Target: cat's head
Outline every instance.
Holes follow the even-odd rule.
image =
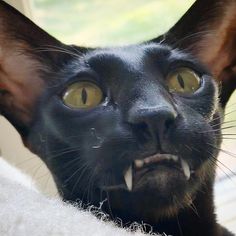
[[[63,197],[68,200],[82,200],[86,203],[98,204],[107,199],[103,206],[109,208],[119,216],[134,220],[157,218],[174,214],[182,208],[188,208],[199,193],[205,192],[210,195],[214,176],[216,159],[221,141],[220,127],[221,121],[221,113],[235,87],[236,67],[236,3],[232,1],[202,1],[198,0],[193,6],[174,27],[163,36],[145,43],[130,46],[94,49],[65,45],[50,36],[13,9],[1,1],[0,6],[0,112],[14,125],[21,135],[26,146],[41,157],[51,171]]]

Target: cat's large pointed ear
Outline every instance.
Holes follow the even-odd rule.
[[[27,128],[32,120],[36,103],[45,87],[48,82],[45,77],[46,71],[52,71],[56,68],[60,68],[60,63],[67,57],[61,52],[65,51],[66,46],[61,43],[49,35],[20,13],[10,6],[0,0],[0,111],[18,130],[23,136],[27,134]]]
[[[206,64],[216,79],[222,83],[221,101],[223,106],[226,104],[231,94],[236,87],[236,0],[197,0],[187,12],[171,30],[164,35],[154,40],[155,41],[160,41],[160,40],[177,48],[183,49],[190,52],[201,61]]]

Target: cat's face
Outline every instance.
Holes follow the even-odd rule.
[[[1,1],[0,9],[0,112],[14,125],[21,135],[26,146],[45,162],[51,171],[63,197],[68,200],[82,200],[86,203],[98,204],[103,201],[104,209],[128,220],[143,220],[151,223],[163,216],[175,215],[181,209],[191,207],[191,203],[197,199],[200,207],[205,208],[203,202],[208,200],[212,205],[212,185],[214,177],[215,165],[220,143],[220,117],[218,99],[223,109],[236,86],[236,57],[235,53],[236,37],[236,2],[228,0],[224,1],[198,0],[179,22],[163,36],[146,43],[117,48],[93,49],[65,45],[55,39]],[[222,86],[218,95],[218,86]]]
[[[80,199],[85,203],[97,204],[108,198],[112,209],[119,210],[123,214],[127,214],[127,207],[131,206],[128,214],[138,216],[143,220],[143,216],[159,208],[159,216],[173,213],[191,203],[196,191],[210,178],[214,178],[214,159],[217,155],[217,150],[220,140],[218,105],[218,90],[215,82],[207,70],[189,55],[180,52],[164,45],[151,43],[142,45],[107,49],[94,50],[80,55],[62,68],[63,74],[59,73],[53,86],[47,87],[38,107],[39,111],[33,124],[28,138],[28,142],[47,164],[54,175],[58,187],[64,198],[75,201]],[[144,210],[140,211],[140,202]]]

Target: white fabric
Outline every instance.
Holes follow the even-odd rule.
[[[64,203],[59,199],[48,198],[38,191],[33,182],[29,177],[25,175],[15,168],[11,166],[4,160],[0,157],[0,235],[4,236],[81,236],[140,236],[145,235],[140,232],[132,233],[127,230],[116,227],[114,223],[99,220],[88,211],[80,210],[77,208],[68,204]]]

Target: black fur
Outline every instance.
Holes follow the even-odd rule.
[[[234,2],[226,1],[225,6],[219,1],[210,1],[206,4],[199,0],[172,30],[165,35],[145,43],[121,47],[95,49],[64,45],[44,32],[5,3],[0,2],[0,19],[2,19],[0,45],[7,53],[3,53],[0,71],[1,91],[1,111],[19,131],[26,146],[45,162],[52,174],[63,199],[69,201],[81,201],[85,204],[99,205],[103,201],[103,210],[113,218],[120,217],[126,225],[134,221],[147,223],[153,226],[154,231],[174,235],[187,235],[227,236],[234,235],[216,223],[213,199],[213,187],[217,157],[221,141],[221,133],[220,129],[224,107],[234,88],[229,89],[234,73],[234,55],[229,55],[229,51],[225,52],[224,62],[214,68],[214,60],[204,53],[205,42],[210,40],[203,33],[197,41],[185,35],[192,21],[193,34],[203,28],[203,21],[216,33],[213,22],[224,22],[224,17],[218,16],[218,10],[214,11],[213,17],[206,21],[207,16],[201,17],[196,21],[196,16],[201,9],[206,15],[209,9],[222,8],[228,15],[228,6],[236,7]],[[62,97],[69,85],[78,81],[90,81],[100,87],[103,93],[103,102],[94,108],[85,110],[72,109],[64,104]],[[134,186],[131,192],[127,189],[124,179],[124,174],[136,158],[141,160],[156,153],[166,153],[176,155],[188,163],[192,171],[190,179],[186,179],[180,167],[169,163],[156,165],[144,173],[136,172],[133,178]],[[200,88],[193,94],[182,94],[170,92],[167,85],[167,78],[170,73],[181,67],[192,69],[201,79]],[[14,74],[15,67],[8,66],[17,63],[22,63],[19,77]],[[219,79],[223,84],[223,93],[219,96]],[[11,23],[13,19],[18,20],[21,30]],[[226,68],[233,70],[229,77],[225,75]],[[32,69],[34,74],[28,67],[29,62]],[[214,49],[220,46],[216,42]]]

